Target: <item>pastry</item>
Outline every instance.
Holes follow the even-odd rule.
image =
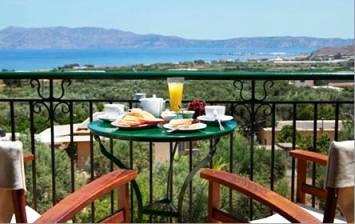
[[[133,108],[133,109],[125,114],[122,118],[112,123],[112,125],[120,127],[134,127],[146,124],[155,124],[163,122],[163,121],[164,120],[155,118],[151,113],[144,111],[141,109],[137,108]]]
[[[148,120],[155,119],[154,115],[153,115],[150,113],[141,109],[137,108],[132,108],[130,112],[127,112],[127,116],[128,115],[134,116],[140,118],[144,120]]]
[[[174,128],[187,128],[193,123],[193,119],[174,119],[169,122],[169,124]]]

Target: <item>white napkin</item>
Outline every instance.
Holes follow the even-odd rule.
[[[351,141],[333,142],[330,147],[328,159],[328,163],[326,183],[326,187],[337,188],[341,188],[355,186],[354,172],[355,168],[354,140]]]
[[[0,223],[6,223],[10,222],[13,211],[13,205],[12,201],[11,190],[26,189],[25,180],[24,168],[23,149],[22,151],[23,146],[20,141],[0,141]]]
[[[23,147],[22,142],[18,141],[0,141],[0,188],[10,189],[14,190],[21,189],[26,189],[25,179],[24,166],[23,151]]]
[[[355,157],[354,148],[355,141],[350,141],[336,142],[334,141],[330,147],[328,159],[328,163],[326,183],[326,187],[337,188],[338,190],[338,203],[339,207],[342,212],[348,223],[354,223],[354,192],[355,180],[354,176],[355,164]]]

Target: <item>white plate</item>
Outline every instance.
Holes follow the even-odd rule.
[[[124,116],[122,115],[117,115],[105,114],[101,114],[96,117],[101,120],[112,121],[116,121],[114,120],[120,119]]]
[[[214,117],[210,117],[203,115],[204,116],[200,116],[196,118],[201,121],[210,122],[217,121]],[[221,116],[218,118],[222,121],[220,122],[224,122],[228,121],[233,120],[233,116],[225,115],[223,116]]]
[[[207,125],[203,123],[197,123],[198,125],[196,127],[192,128],[179,128],[176,130],[181,131],[192,131],[199,130],[203,129],[207,127]],[[167,129],[175,129],[172,125],[168,123],[169,124],[164,124],[163,127]]]
[[[113,122],[110,124],[115,127],[118,127],[119,129],[126,130],[132,130],[143,129],[145,128],[157,126],[157,124],[144,124],[136,126],[124,126],[118,125]]]

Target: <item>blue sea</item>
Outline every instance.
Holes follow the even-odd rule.
[[[91,64],[97,66],[118,66],[140,64],[167,63],[174,63],[198,60],[210,61],[217,60],[239,60],[286,57],[310,53],[313,49],[247,49],[239,50],[235,49],[195,48],[179,48],[159,49],[126,48],[122,49],[38,49],[34,50],[30,49],[0,49],[0,70],[4,69],[21,71],[46,69],[50,69],[69,64],[77,63],[81,65]]]

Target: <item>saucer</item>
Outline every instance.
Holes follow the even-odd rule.
[[[197,119],[203,122],[212,122],[217,121],[215,117],[211,117],[204,115],[197,117]],[[225,115],[221,116],[219,118],[221,122],[225,122],[228,121],[233,120],[233,116]]]
[[[97,118],[101,120],[109,121],[113,122],[112,121],[118,120],[116,119],[120,119],[124,116],[122,115],[110,114],[106,114],[104,113],[97,116]]]

